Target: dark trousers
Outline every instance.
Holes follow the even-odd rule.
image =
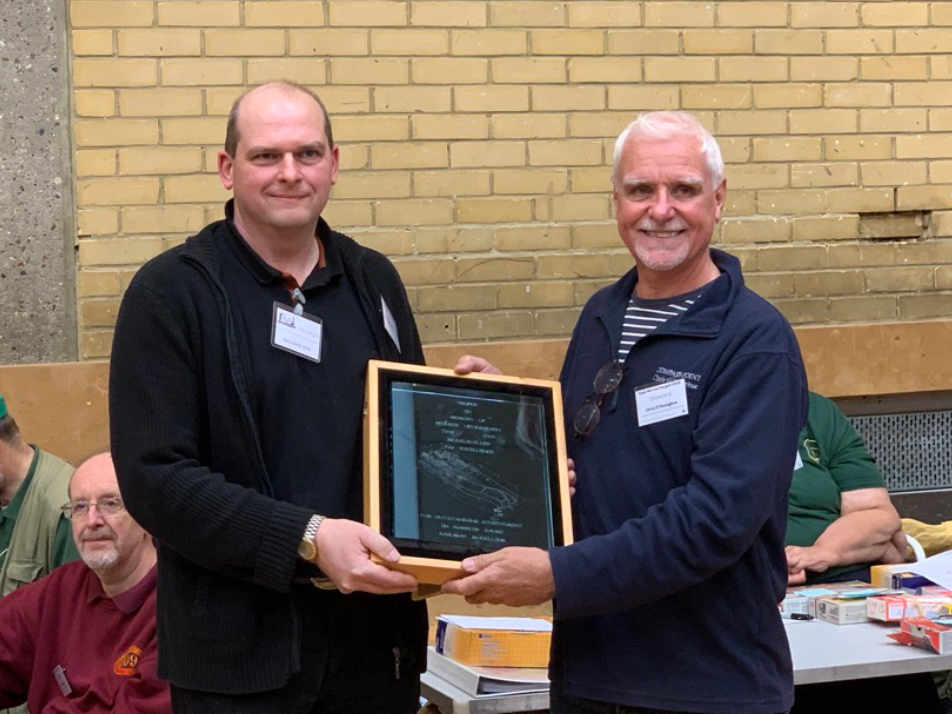
[[[327,598],[301,587],[292,595],[300,600],[303,625],[300,672],[294,674],[283,688],[271,691],[239,695],[210,693],[171,687],[172,702],[174,714],[381,714],[415,714],[419,708],[420,687],[419,678],[420,663],[412,649],[394,641],[385,623],[375,622],[359,607],[363,596],[337,598],[337,606],[327,607]]]
[[[579,699],[553,693],[550,696],[550,714],[692,714],[687,712],[678,712],[670,710],[666,710],[643,708],[586,699]]]
[[[790,714],[842,714],[846,712],[908,712],[918,714],[939,714],[943,711],[931,673],[912,674],[795,686],[795,702]]]
[[[666,710],[649,709],[587,699],[583,699],[552,693],[550,697],[550,714],[679,714]]]

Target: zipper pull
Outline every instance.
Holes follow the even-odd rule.
[[[394,660],[394,672],[395,680],[400,680],[400,656],[401,658],[400,649],[398,646],[394,646],[392,649]]]

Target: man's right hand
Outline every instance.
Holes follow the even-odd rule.
[[[318,549],[317,564],[326,576],[330,578],[342,593],[360,591],[378,594],[388,594],[417,591],[418,581],[411,575],[393,570],[371,560],[371,553],[387,562],[396,563],[400,558],[399,552],[387,539],[363,523],[345,519],[325,519],[317,533],[316,544]]]

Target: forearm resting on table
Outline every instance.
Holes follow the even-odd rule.
[[[871,508],[847,513],[836,520],[819,536],[813,546],[814,550],[826,553],[829,560],[827,567],[858,563],[881,562],[896,562],[900,560],[898,551],[893,542],[893,538],[900,529],[898,517],[890,514],[878,508]],[[886,560],[891,551],[894,559]]]
[[[898,514],[889,499],[887,491],[883,488],[867,488],[842,492],[841,501],[841,516],[828,526],[812,546],[802,548],[788,547],[788,569],[792,572],[803,570],[822,572],[833,566],[875,562],[901,562],[905,555],[905,543]]]

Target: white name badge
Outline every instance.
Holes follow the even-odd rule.
[[[272,346],[317,363],[321,362],[322,338],[322,319],[313,316],[304,314],[297,314],[292,307],[274,302],[271,338]]]
[[[390,309],[382,295],[381,297],[381,306],[383,317],[384,327],[399,352],[402,353],[399,338],[398,327]]]
[[[799,452],[799,450],[796,455],[794,467],[794,471],[795,471],[803,467],[803,462]]]
[[[642,427],[682,416],[688,413],[688,405],[686,393],[686,383],[684,379],[680,378],[635,390],[636,408],[638,425]]]

